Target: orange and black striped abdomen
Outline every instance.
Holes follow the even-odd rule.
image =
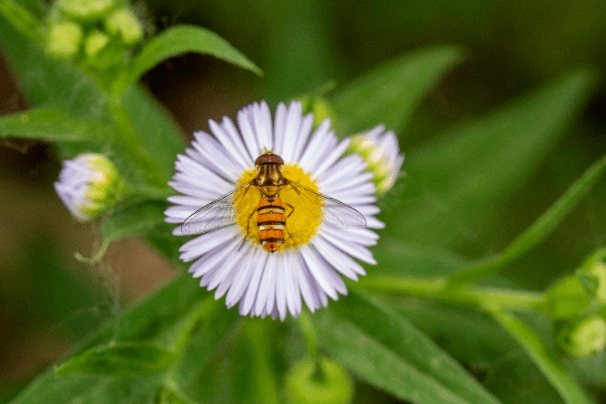
[[[262,197],[257,207],[257,223],[261,244],[263,248],[270,252],[274,252],[278,250],[284,241],[285,227],[285,210],[283,202],[280,198],[276,198],[272,201]]]

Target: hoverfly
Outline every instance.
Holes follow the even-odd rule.
[[[257,226],[262,247],[269,252],[276,252],[283,243],[287,224],[288,217],[294,212],[294,207],[286,204],[292,210],[287,216],[285,205],[279,195],[281,190],[289,186],[295,191],[302,203],[310,213],[318,206],[324,211],[323,220],[331,225],[347,228],[366,228],[366,218],[354,208],[333,198],[321,194],[305,186],[286,178],[282,175],[283,159],[271,151],[265,151],[255,160],[256,177],[251,181],[241,185],[235,189],[202,207],[186,218],[181,227],[181,233],[187,235],[207,233],[222,227],[235,223],[238,219],[234,203],[235,195],[244,195],[253,187],[260,191],[260,199],[256,209],[251,214],[257,213]],[[246,236],[250,233],[248,228]]]

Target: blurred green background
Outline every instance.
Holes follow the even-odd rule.
[[[187,55],[168,61],[147,74],[143,81],[178,121],[188,139],[194,130],[207,129],[207,119],[219,119],[224,115],[234,116],[239,108],[252,100],[265,99],[273,104],[313,91],[333,80],[340,86],[383,62],[421,47],[447,43],[461,44],[468,50],[468,58],[445,76],[419,108],[413,119],[397,130],[401,148],[407,155],[444,129],[465,122],[576,67],[590,65],[602,73],[606,67],[606,2],[601,0],[555,1],[538,0],[488,1],[468,0],[456,2],[443,0],[358,2],[354,1],[179,1],[158,0],[137,4],[138,12],[145,16],[149,32],[180,23],[198,24],[218,33],[255,62],[266,74],[261,78],[210,57]],[[94,225],[77,223],[57,199],[52,186],[60,167],[51,145],[33,142],[0,141],[0,317],[0,402],[61,356],[74,342],[111,313],[136,300],[176,273],[144,243],[130,238],[111,247],[104,266],[91,268],[74,260],[74,251],[89,256],[97,245]],[[500,250],[549,206],[593,161],[606,152],[606,87],[602,77],[584,113],[568,126],[562,142],[514,196],[493,207],[476,228],[465,229],[456,249],[466,257],[479,258]],[[571,272],[584,256],[605,242],[606,234],[605,193],[604,179],[538,250],[519,262],[508,275],[516,283],[528,289],[542,289],[560,275]],[[13,113],[27,107],[5,61],[0,63],[0,114]],[[383,201],[383,219],[398,212],[400,201]],[[405,175],[396,186],[405,188],[409,179]]]

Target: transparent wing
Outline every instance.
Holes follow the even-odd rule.
[[[222,196],[203,206],[187,217],[181,226],[180,231],[182,235],[190,235],[207,233],[222,227],[230,225],[237,221],[237,215],[234,203],[235,198],[238,193],[247,192],[252,183],[247,183]]]
[[[367,223],[365,217],[358,211],[354,208],[336,199],[329,197],[300,184],[289,180],[289,184],[299,196],[303,206],[311,212],[313,212],[312,207],[319,205],[323,211],[323,221],[335,226],[346,228],[367,228]]]

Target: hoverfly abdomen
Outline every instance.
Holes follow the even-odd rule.
[[[261,245],[265,249],[269,252],[276,252],[284,242],[285,226],[285,210],[283,202],[280,198],[276,198],[271,201],[266,198],[262,197],[257,207],[257,223]]]

